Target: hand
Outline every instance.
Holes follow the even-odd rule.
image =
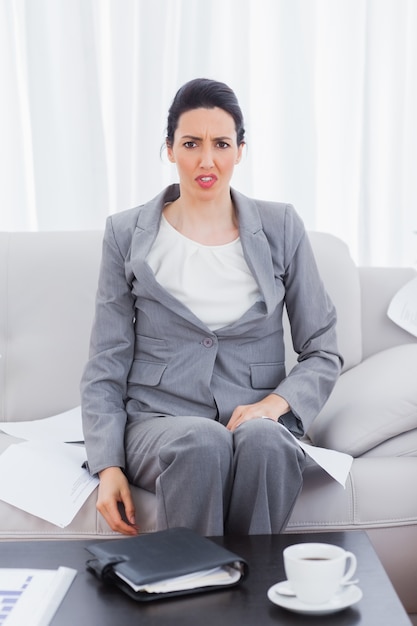
[[[119,532],[128,535],[138,535],[138,530],[135,520],[135,509],[128,481],[122,470],[118,467],[109,467],[99,473],[100,481],[96,508],[103,516],[113,531]],[[129,522],[128,524],[123,520],[118,508],[118,503],[122,503],[125,509],[126,517]]]
[[[228,430],[233,431],[241,424],[248,421],[262,417],[262,416],[267,417],[275,421],[278,421],[279,417],[289,411],[290,407],[284,398],[276,394],[271,394],[259,402],[248,405],[240,405],[235,408],[227,425]]]

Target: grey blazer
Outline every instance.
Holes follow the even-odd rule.
[[[81,383],[83,423],[90,472],[95,473],[108,466],[125,466],[124,434],[127,421],[160,415],[190,415],[210,417],[226,424],[236,405],[253,403],[274,392],[285,398],[292,410],[281,420],[296,435],[305,432],[327,399],[340,372],[342,360],[338,352],[335,331],[336,313],[319,277],[310,244],[301,220],[290,205],[254,200],[232,190],[232,197],[238,214],[240,237],[245,258],[259,286],[262,297],[237,321],[213,332],[185,306],[158,284],[145,259],[158,232],[161,213],[165,203],[179,197],[179,185],[171,185],[148,204],[108,217],[103,242],[103,249],[89,359]],[[284,303],[288,310],[294,347],[299,356],[296,366],[288,373],[285,368],[282,316]]]

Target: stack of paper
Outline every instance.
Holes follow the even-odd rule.
[[[230,585],[238,581],[241,577],[241,571],[235,568],[224,566],[167,579],[153,583],[149,583],[144,585],[137,585],[121,573],[116,571],[117,576],[129,585],[135,592],[143,591],[149,593],[167,593],[182,590],[180,591],[212,586],[225,585]]]
[[[91,476],[83,466],[86,460],[86,453],[83,445],[76,445],[64,442],[78,442],[83,440],[80,406],[64,413],[48,418],[25,422],[1,423],[0,429],[6,433],[26,440],[25,442],[11,445],[0,455],[0,475],[8,477],[0,482],[0,499],[14,506],[63,528],[69,525],[88,497],[97,486],[99,482],[97,478]]]
[[[45,441],[28,441],[10,446],[0,455],[0,475],[8,477],[0,482],[0,499],[10,504],[63,528],[70,523],[99,482],[97,478],[90,476],[89,472],[82,467],[86,459],[85,447]]]
[[[13,422],[4,422],[0,423],[0,430],[15,437],[27,440],[38,440],[64,442],[84,442],[84,437],[82,428],[81,407],[78,407],[51,417],[29,421]]]

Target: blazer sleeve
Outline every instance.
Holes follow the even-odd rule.
[[[290,205],[285,214],[284,265],[285,302],[289,318],[294,349],[298,356],[297,363],[276,389],[276,393],[285,398],[291,407],[291,412],[280,419],[297,437],[307,432],[311,424],[327,400],[340,374],[343,360],[338,350],[336,330],[337,317],[335,308],[326,291],[320,276],[310,242],[301,219]]]
[[[89,358],[81,380],[81,399],[83,427],[89,468],[92,475],[107,467],[114,466],[125,468],[124,436],[126,421],[125,401],[128,374],[132,363],[134,347],[134,300],[126,274],[125,254],[120,250],[114,230],[113,219],[109,217],[106,223],[98,285],[95,314],[91,336]]]

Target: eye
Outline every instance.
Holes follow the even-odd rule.
[[[224,141],[220,141],[216,144],[218,148],[222,149],[226,149],[230,147],[230,146],[231,145]]]
[[[190,149],[195,148],[197,146],[196,142],[192,141],[187,141],[183,144],[185,148]]]

